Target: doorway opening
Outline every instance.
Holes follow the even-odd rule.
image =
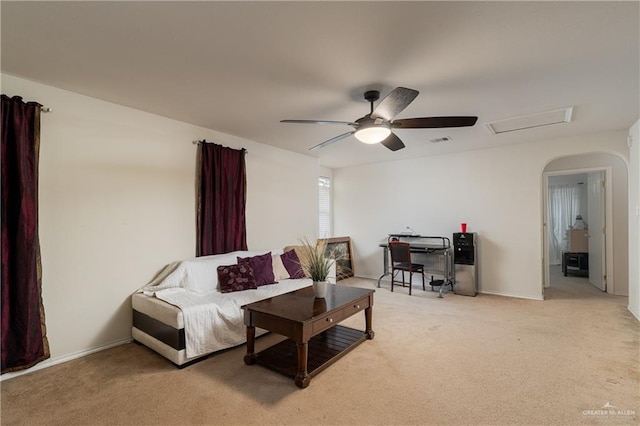
[[[629,287],[628,210],[628,166],[623,157],[613,153],[603,152],[594,152],[560,157],[549,161],[542,172],[542,228],[542,297],[545,298],[545,290],[552,286],[550,272],[555,268],[560,272],[557,276],[566,279],[570,277],[584,284],[583,288],[590,288],[603,296],[610,295],[628,296]],[[592,206],[588,205],[588,195],[583,196],[581,212],[573,214],[582,214],[587,228],[587,243],[599,248],[602,243],[601,251],[587,249],[587,262],[589,275],[602,276],[601,288],[595,284],[589,284],[589,279],[570,274],[565,278],[562,269],[562,264],[556,265],[550,260],[549,211],[549,179],[554,176],[565,176],[575,178],[574,183],[582,182],[583,193],[587,194],[590,185],[602,185],[602,190],[599,197],[592,197]],[[571,222],[565,222],[564,228],[568,229],[561,229],[561,240],[566,239],[569,226],[576,226],[576,217],[570,217]],[[600,204],[602,224],[590,211]],[[569,259],[579,270],[580,266],[577,258]],[[603,177],[604,184],[598,180],[598,176]],[[600,264],[603,269],[594,271]],[[602,262],[598,261],[600,253],[602,257]],[[595,235],[592,230],[599,231]]]
[[[565,286],[564,290],[579,290],[588,284],[601,291],[607,292],[607,252],[606,248],[607,210],[606,206],[607,174],[611,173],[610,168],[549,172],[545,173],[546,203],[545,215],[546,237],[545,287]]]

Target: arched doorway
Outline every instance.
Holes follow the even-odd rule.
[[[552,259],[553,252],[549,213],[549,183],[559,179],[572,180],[584,183],[586,191],[590,175],[602,174],[604,181],[602,223],[594,214],[594,224],[589,229],[587,233],[601,238],[602,244],[601,272],[595,265],[590,265],[588,274],[601,274],[601,289],[611,294],[628,296],[628,194],[627,190],[628,180],[627,164],[621,157],[610,153],[589,153],[558,158],[549,162],[544,169],[542,178],[543,190],[543,290],[551,285],[551,272],[558,273],[557,257]],[[587,255],[591,257],[591,262],[598,262],[597,249],[593,249],[581,255],[582,263]],[[568,250],[568,241],[561,241],[563,253]],[[597,286],[597,279],[588,278],[592,285]],[[589,238],[589,243],[594,244],[597,238]],[[569,256],[570,262],[577,261],[575,256]],[[583,206],[585,216],[588,209]],[[569,229],[561,231],[564,235]]]

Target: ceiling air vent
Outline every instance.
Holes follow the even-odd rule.
[[[453,139],[450,137],[447,136],[439,138],[431,139],[430,142],[435,143],[437,143],[450,141]]]
[[[573,107],[566,108],[533,114],[485,123],[486,126],[492,134],[497,134],[522,130],[558,124],[569,123],[571,120]]]

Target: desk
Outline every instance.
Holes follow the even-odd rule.
[[[443,282],[440,286],[439,297],[442,297],[444,288],[449,285],[453,291],[453,286],[451,245],[449,238],[445,237],[399,234],[389,234],[389,240],[396,238],[400,241],[409,242],[411,253],[419,253],[428,255],[425,264],[425,273],[428,272],[443,276]],[[390,274],[389,261],[389,250],[388,243],[382,243],[378,245],[383,249],[383,273],[378,280],[377,286],[380,287],[382,278]]]

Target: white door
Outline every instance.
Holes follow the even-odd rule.
[[[588,251],[589,273],[589,282],[596,287],[603,291],[606,291],[606,281],[605,277],[606,273],[605,258],[605,198],[604,171],[588,173],[587,203],[588,215]]]

